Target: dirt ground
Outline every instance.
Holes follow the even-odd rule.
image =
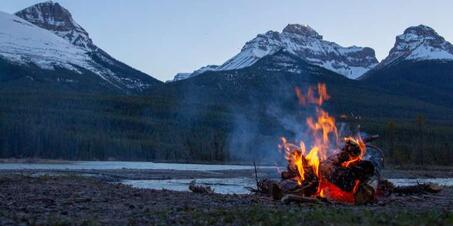
[[[319,203],[311,204],[296,204],[286,205],[266,197],[255,195],[235,195],[201,194],[160,190],[138,189],[108,181],[99,177],[83,177],[72,174],[49,176],[28,172],[1,172],[0,177],[0,225],[327,225],[453,225],[453,188],[447,186],[439,194],[433,194],[402,196],[392,196],[388,198],[381,199],[375,203],[363,206],[353,206],[338,204]]]

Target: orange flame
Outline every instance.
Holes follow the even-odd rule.
[[[309,87],[306,95],[304,95],[302,91],[299,87],[295,87],[295,91],[297,98],[298,96],[299,104],[303,105],[312,104],[316,104],[317,106],[321,106],[325,101],[330,99],[330,97],[327,92],[327,88],[325,84],[318,83],[317,88],[318,96],[315,96],[315,91],[313,87]]]

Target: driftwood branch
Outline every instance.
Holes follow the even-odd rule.
[[[398,186],[394,188],[393,192],[397,194],[418,194],[435,193],[439,193],[442,189],[442,187],[438,185],[434,184],[417,184],[419,185],[407,186]]]
[[[388,196],[392,194],[401,195],[425,194],[428,193],[437,193],[441,191],[442,187],[436,184],[420,184],[409,186],[395,186],[394,184],[387,180],[382,180],[379,182],[378,191],[379,193],[385,196]]]
[[[214,191],[210,186],[197,185],[195,180],[192,180],[189,185],[189,190],[195,193],[207,194],[211,194],[215,192]]]

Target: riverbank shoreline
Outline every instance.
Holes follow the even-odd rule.
[[[402,225],[450,225],[453,220],[453,187],[445,187],[441,193],[401,197],[397,196],[387,198],[366,206],[355,206],[321,203],[315,204],[285,205],[266,197],[255,195],[238,195],[198,194],[187,192],[179,192],[164,190],[139,189],[116,183],[112,183],[93,177],[83,177],[75,175],[62,175],[58,176],[36,175],[24,172],[8,173],[3,172],[0,176],[0,225],[124,225],[222,225],[279,224],[285,225],[298,224],[367,225],[387,224]]]
[[[115,182],[123,180],[157,180],[180,179],[216,178],[256,178],[254,169],[209,170],[186,170],[164,169],[133,169],[123,168],[121,169],[4,169],[0,170],[0,174],[24,174],[51,175],[78,175],[95,177],[108,182]],[[383,178],[392,179],[419,179],[442,178],[453,178],[453,169],[449,170],[442,168],[444,169],[436,169],[426,170],[414,169],[410,170],[402,169],[386,169],[382,170],[381,174]],[[280,177],[279,170],[275,167],[268,168],[258,168],[258,178],[273,178],[277,179]]]

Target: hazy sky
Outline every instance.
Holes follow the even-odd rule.
[[[116,58],[161,80],[171,79],[177,72],[189,72],[209,64],[221,64],[239,52],[244,43],[259,34],[271,30],[281,31],[288,23],[308,24],[324,36],[325,40],[334,41],[343,46],[357,45],[375,48],[379,60],[385,57],[394,43],[395,36],[402,33],[409,26],[421,24],[429,25],[448,40],[453,40],[453,13],[453,1],[449,0],[302,0],[56,0],[62,5],[71,11],[75,20],[87,30],[96,44]],[[1,0],[0,10],[11,13],[41,1],[37,0]]]

